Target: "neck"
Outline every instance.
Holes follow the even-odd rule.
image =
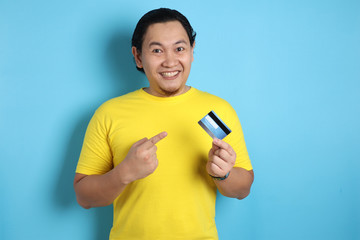
[[[181,95],[185,93],[191,89],[191,87],[186,85],[185,84],[184,88],[176,90],[177,91],[167,91],[163,89],[159,89],[159,91],[154,90],[150,88],[144,88],[144,91],[154,96],[161,97],[172,97]]]

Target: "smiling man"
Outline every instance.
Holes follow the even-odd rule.
[[[188,91],[190,87],[185,85],[189,75],[191,66],[193,59],[193,52],[194,46],[191,45],[189,38],[182,24],[178,21],[170,21],[168,22],[152,24],[148,28],[142,45],[142,49],[132,46],[132,51],[136,61],[138,68],[143,68],[150,83],[150,88],[144,90],[155,96],[166,97],[179,95]]]
[[[149,12],[142,17],[137,25],[132,38],[132,50],[138,71],[144,72],[149,82],[149,86],[105,102],[95,113],[88,126],[75,177],[74,186],[79,204],[85,208],[105,206],[114,203],[114,220],[109,239],[218,239],[215,221],[215,211],[216,189],[224,196],[241,199],[248,195],[253,181],[253,172],[246,148],[240,123],[234,110],[225,100],[186,85],[194,57],[195,33],[187,19],[179,11],[161,8]],[[197,122],[211,111],[216,112],[232,131],[222,140],[216,138],[212,140]]]

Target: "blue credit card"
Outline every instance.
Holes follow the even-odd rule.
[[[224,138],[231,132],[230,128],[228,128],[224,122],[216,115],[214,111],[211,111],[204,117],[198,122],[201,127],[213,138],[217,138],[222,140]]]

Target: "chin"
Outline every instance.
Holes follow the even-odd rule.
[[[179,87],[163,87],[165,88],[161,88],[161,90],[164,94],[168,96],[175,95],[180,92],[183,88]]]
[[[162,89],[162,93],[163,91],[164,95],[168,96],[177,95],[175,94],[179,93],[179,89],[175,90],[170,90]]]

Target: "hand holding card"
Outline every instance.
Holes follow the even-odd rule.
[[[214,111],[211,111],[197,123],[213,138],[212,147],[209,152],[209,159],[206,167],[208,174],[214,178],[225,179],[235,163],[236,158],[236,154],[230,145],[221,140],[231,133],[230,128],[216,115]]]
[[[212,147],[209,152],[209,157],[206,168],[208,173],[209,174],[214,178],[223,178],[228,176],[228,174],[233,167],[235,163],[236,159],[236,154],[232,147],[227,143],[219,139],[215,138],[213,141]]]

